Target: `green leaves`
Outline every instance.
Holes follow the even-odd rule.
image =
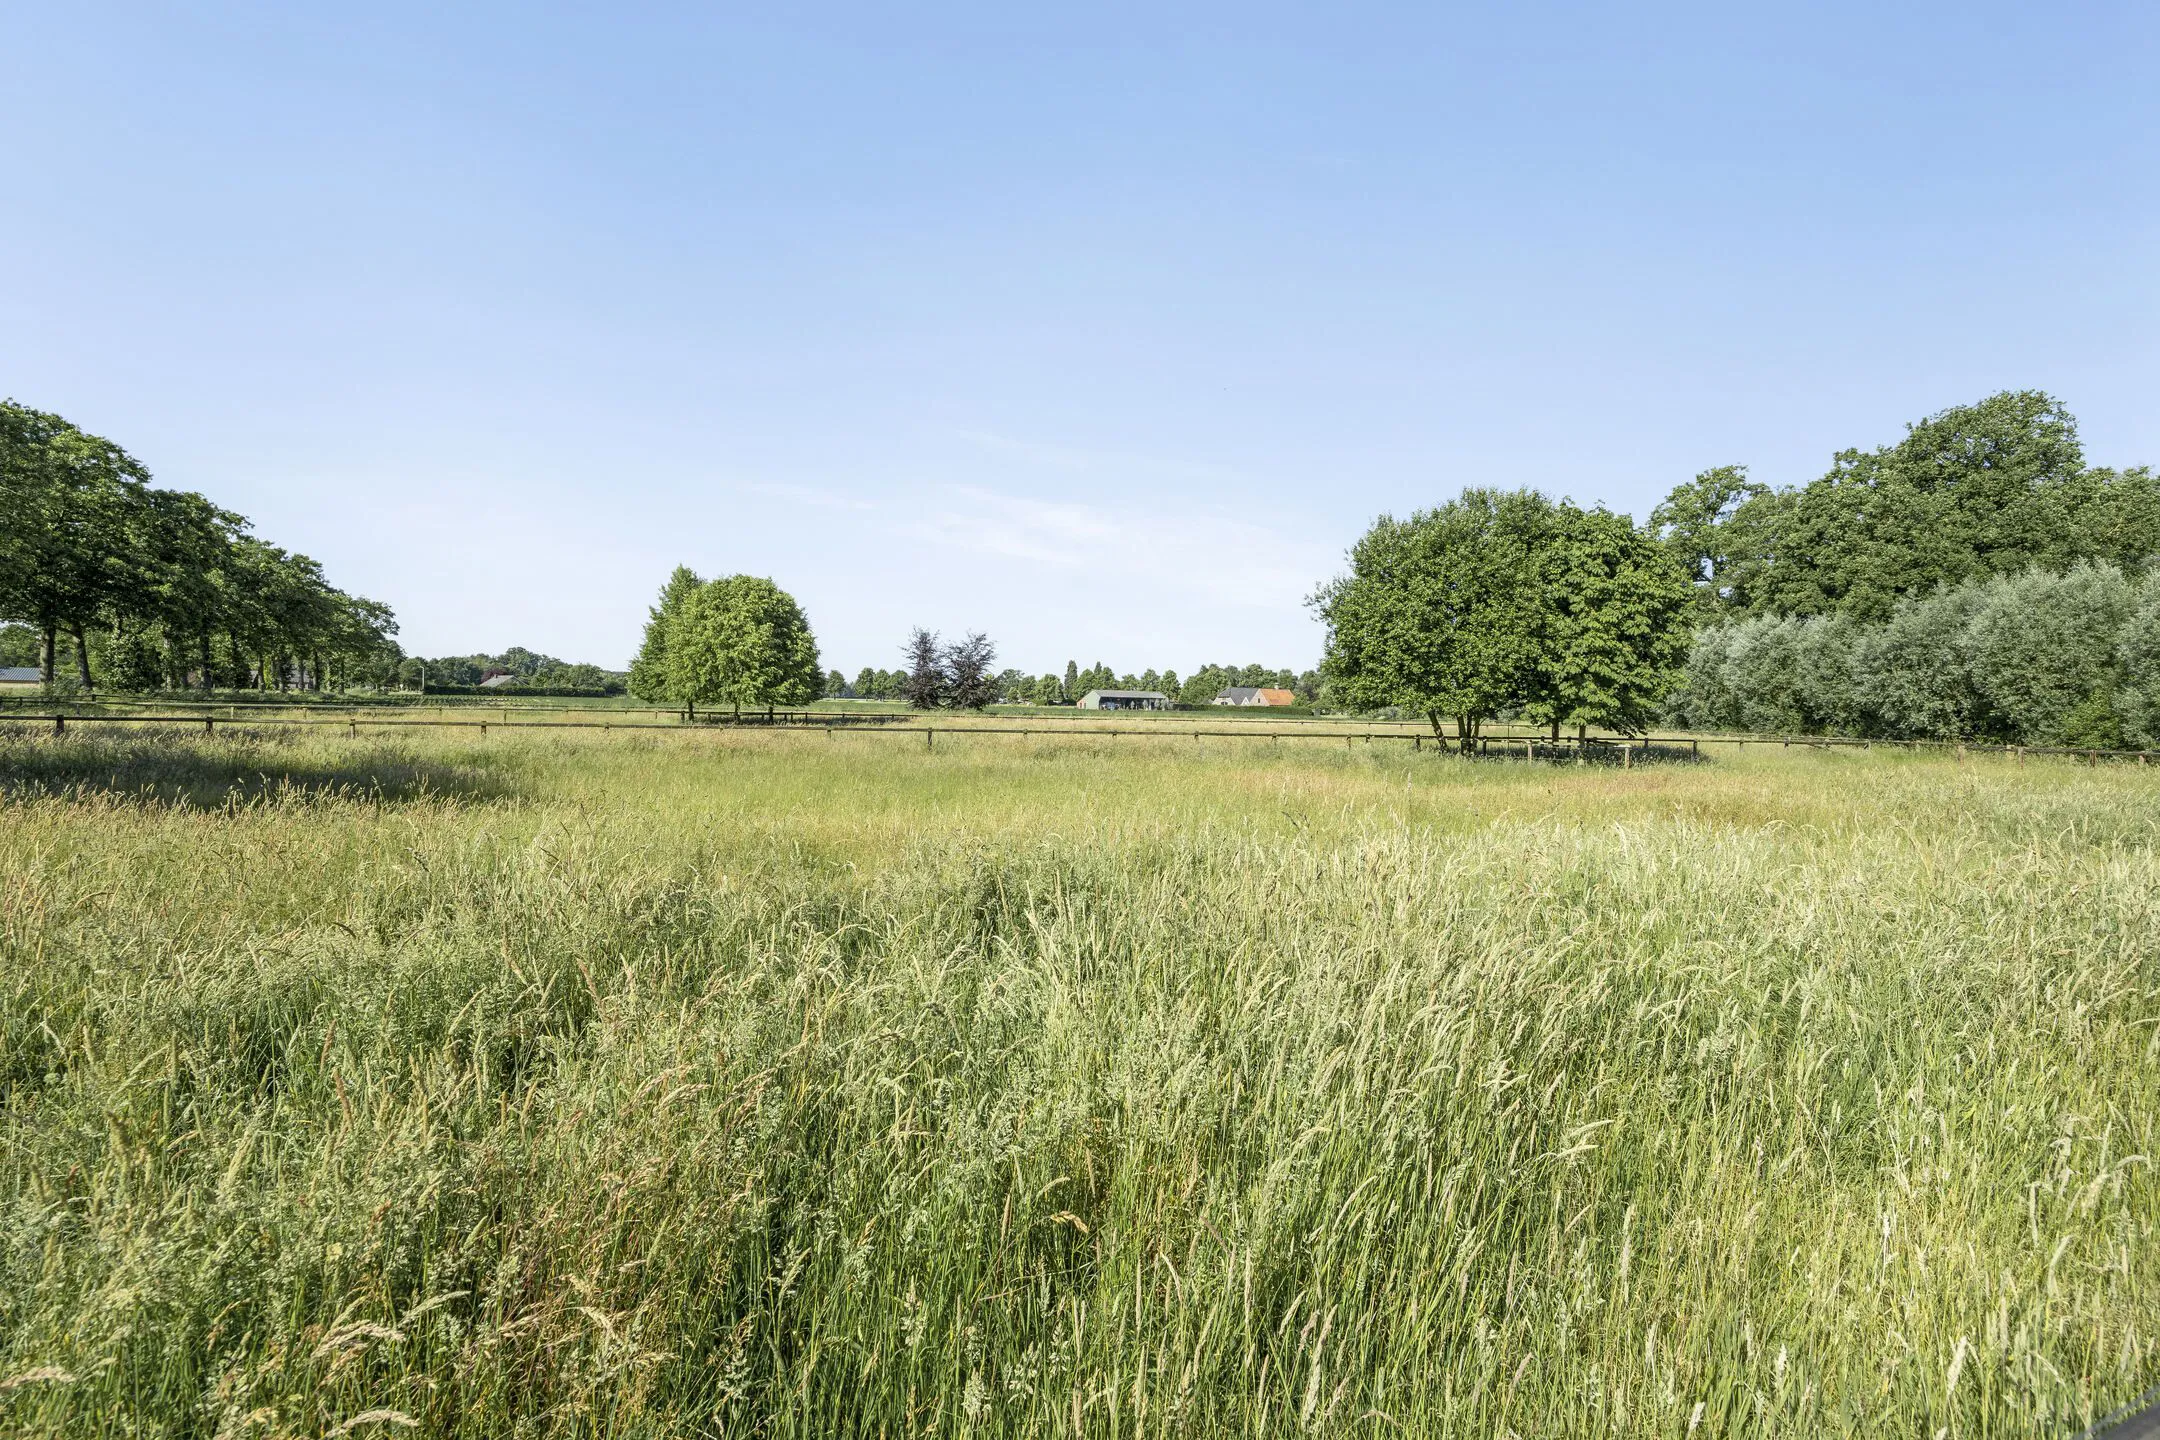
[[[1383,515],[1351,551],[1352,572],[1320,590],[1312,602],[1330,628],[1325,672],[1335,698],[1353,708],[1403,707],[1439,719],[1454,716],[1467,740],[1482,720],[1509,709],[1544,722],[1638,729],[1673,681],[1685,647],[1690,590],[1684,573],[1665,548],[1622,517],[1551,501],[1534,492],[1471,490],[1454,502],[1400,521]]]
[[[1777,733],[1849,733],[1899,739],[1991,739],[2013,743],[2111,747],[2160,744],[2160,576],[2132,583],[2112,564],[2079,564],[2059,573],[2036,567],[2015,575],[1976,580],[1897,602],[1887,620],[1872,625],[1848,616],[1756,616],[1710,627],[1697,639],[1675,708],[1683,722],[1699,727]]]
[[[1696,580],[1701,606],[1709,612],[1806,615],[1839,612],[1874,622],[1887,619],[1899,598],[1974,579],[2040,568],[2061,572],[2082,561],[2112,562],[2134,572],[2160,550],[2160,484],[2148,469],[2085,469],[2074,418],[2053,396],[2018,390],[1946,410],[1914,424],[1895,445],[1839,453],[1826,475],[1802,487],[1775,491],[1747,481],[1741,467],[1719,467],[1677,487],[1651,516],[1660,536]]]
[[[632,688],[639,696],[691,704],[806,705],[817,698],[825,683],[814,638],[798,604],[768,579],[740,574],[702,583],[689,570],[679,567],[663,592],[632,673]]]
[[[668,641],[671,628],[691,598],[705,583],[686,566],[678,566],[664,585],[656,605],[652,608],[639,652],[633,661],[629,674],[628,688],[634,696],[650,701],[678,701],[684,698],[673,691],[668,662]]]
[[[1598,508],[1587,512],[1563,501],[1552,510],[1549,528],[1532,558],[1538,586],[1534,680],[1518,707],[1525,717],[1553,725],[1592,725],[1632,733],[1645,729],[1674,683],[1687,649],[1689,616],[1694,604],[1691,585],[1668,549],[1623,517]]]
[[[168,666],[183,672],[191,650],[207,687],[212,681],[211,638],[220,633],[256,655],[305,658],[321,666],[385,651],[396,625],[387,606],[336,591],[313,562],[248,537],[246,520],[192,493],[153,489],[147,469],[119,447],[54,415],[0,402],[0,618],[27,620],[46,635],[66,631],[80,637],[93,625],[110,629],[123,680],[155,686]]]

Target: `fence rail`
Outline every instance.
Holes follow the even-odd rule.
[[[1424,730],[1320,729],[1265,730],[1243,725],[1228,729],[1170,728],[1158,724],[1078,730],[1032,724],[908,724],[908,715],[853,717],[814,712],[718,718],[689,724],[631,720],[543,721],[504,719],[427,719],[351,715],[340,718],[245,717],[207,713],[179,715],[50,713],[0,716],[0,727],[45,725],[54,736],[64,736],[69,725],[200,726],[203,733],[270,728],[343,728],[355,739],[361,731],[412,728],[490,730],[503,729],[685,732],[703,729],[768,728],[921,735],[930,749],[939,734],[1069,738],[1125,738],[1223,740],[1408,742],[1417,753],[1430,741],[1436,753],[1465,753],[1458,737]],[[1976,744],[1967,742],[1807,736],[1648,735],[1632,737],[1583,737],[1494,733],[1471,736],[1469,753],[1498,758],[1550,759],[1599,757],[1629,767],[1638,761],[1700,757],[1703,746],[1884,749],[2002,755],[2021,761],[2030,756],[2151,763],[2160,751]]]

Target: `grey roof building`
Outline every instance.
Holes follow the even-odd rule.
[[[0,683],[37,683],[42,679],[40,670],[37,666],[0,667]]]
[[[1090,690],[1077,701],[1078,708],[1102,710],[1120,710],[1133,709],[1166,710],[1171,707],[1168,696],[1159,691]]]

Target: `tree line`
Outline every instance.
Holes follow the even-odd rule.
[[[1355,709],[1395,708],[1456,722],[1466,748],[1494,717],[1638,733],[1658,719],[1697,727],[2094,745],[2160,744],[2160,679],[2155,679],[2154,557],[2160,554],[2160,486],[2150,470],[2087,467],[2072,416],[2053,396],[2021,390],[1928,416],[1894,444],[1839,453],[1823,477],[1782,489],[1753,483],[1742,466],[1718,466],[1673,489],[1645,524],[1529,491],[1476,490],[1404,520],[1382,515],[1351,551],[1349,570],[1311,597],[1328,630],[1322,698]]]
[[[389,606],[335,589],[315,561],[252,536],[248,520],[194,493],[156,488],[147,469],[120,446],[49,413],[0,401],[0,619],[27,627],[42,680],[54,684],[63,647],[71,653],[75,684],[133,690],[234,687],[317,689],[359,678],[379,683],[396,666],[395,620]]]
[[[587,663],[566,661],[519,646],[510,646],[503,653],[428,657],[408,656],[397,663],[396,681],[407,688],[474,688],[495,677],[508,677],[511,689],[524,692],[566,692],[597,695],[621,694],[625,689],[626,675]]]
[[[1843,450],[1823,476],[1799,487],[1773,488],[1750,481],[1744,466],[1719,466],[1678,487],[1652,512],[1652,525],[1690,573],[1700,613],[1710,621],[1764,614],[1795,616],[1841,614],[1872,623],[1886,620],[1900,599],[1973,580],[2037,569],[2060,574],[2083,562],[2108,563],[2137,574],[2160,552],[2160,484],[2147,466],[2124,470],[2086,467],[2074,417],[2061,402],[2043,392],[2019,390],[1945,410],[1910,426],[1903,440],[1869,451]]]
[[[1075,705],[1089,691],[1118,689],[1161,692],[1175,705],[1196,706],[1210,705],[1223,690],[1236,686],[1269,687],[1292,691],[1303,704],[1317,699],[1320,678],[1317,671],[1296,672],[1256,664],[1237,666],[1208,663],[1183,680],[1175,670],[1118,673],[1099,662],[1084,668],[1070,660],[1062,673],[1034,676],[1008,667],[994,677],[994,700],[998,703],[1047,707]],[[886,670],[866,666],[850,681],[837,670],[826,675],[826,697],[908,701],[913,662],[906,669]]]
[[[1825,733],[1905,739],[1962,739],[2086,748],[2160,748],[2160,572],[2133,579],[2112,562],[2080,561],[2061,573],[2039,567],[1940,587],[1926,595],[1902,597],[1879,622],[1840,612],[1801,616],[1762,614],[1708,626],[1694,646],[1674,705],[1675,719],[1698,728],[1784,733]]]
[[[2049,394],[2017,390],[1946,410],[1912,425],[1896,444],[1839,453],[1828,473],[1805,485],[1777,490],[1750,482],[1741,466],[1718,467],[1675,489],[1651,519],[1691,578],[1700,628],[1671,705],[1674,719],[1707,728],[2108,747],[2160,745],[2154,717],[2160,694],[2153,661],[2155,557],[2160,557],[2160,483],[2149,468],[2087,467],[2073,415]]]

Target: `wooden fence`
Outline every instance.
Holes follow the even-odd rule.
[[[1699,760],[1705,746],[1904,750],[2003,755],[2022,763],[2028,755],[2150,763],[2160,752],[2068,747],[1992,745],[1930,740],[1879,740],[1813,736],[1725,736],[1713,735],[1586,737],[1490,733],[1472,736],[1470,751],[1481,756],[1533,760],[1596,760],[1628,768],[1645,761]],[[1134,738],[1191,740],[1342,741],[1347,745],[1406,742],[1416,752],[1463,753],[1458,737],[1423,730],[1323,729],[1308,725],[1290,729],[1172,727],[1158,722],[1135,727],[1070,728],[1034,722],[928,725],[905,715],[850,716],[839,712],[775,712],[770,715],[719,716],[709,722],[716,728],[776,728],[892,735],[921,735],[932,750],[938,734],[1061,738]],[[694,725],[658,721],[411,718],[352,714],[340,718],[242,717],[245,706],[213,706],[188,714],[43,713],[0,716],[0,726],[44,725],[55,736],[64,736],[71,725],[196,726],[205,734],[267,728],[344,728],[353,739],[362,732],[406,728],[493,730],[683,731],[706,727],[709,717],[700,716]]]

